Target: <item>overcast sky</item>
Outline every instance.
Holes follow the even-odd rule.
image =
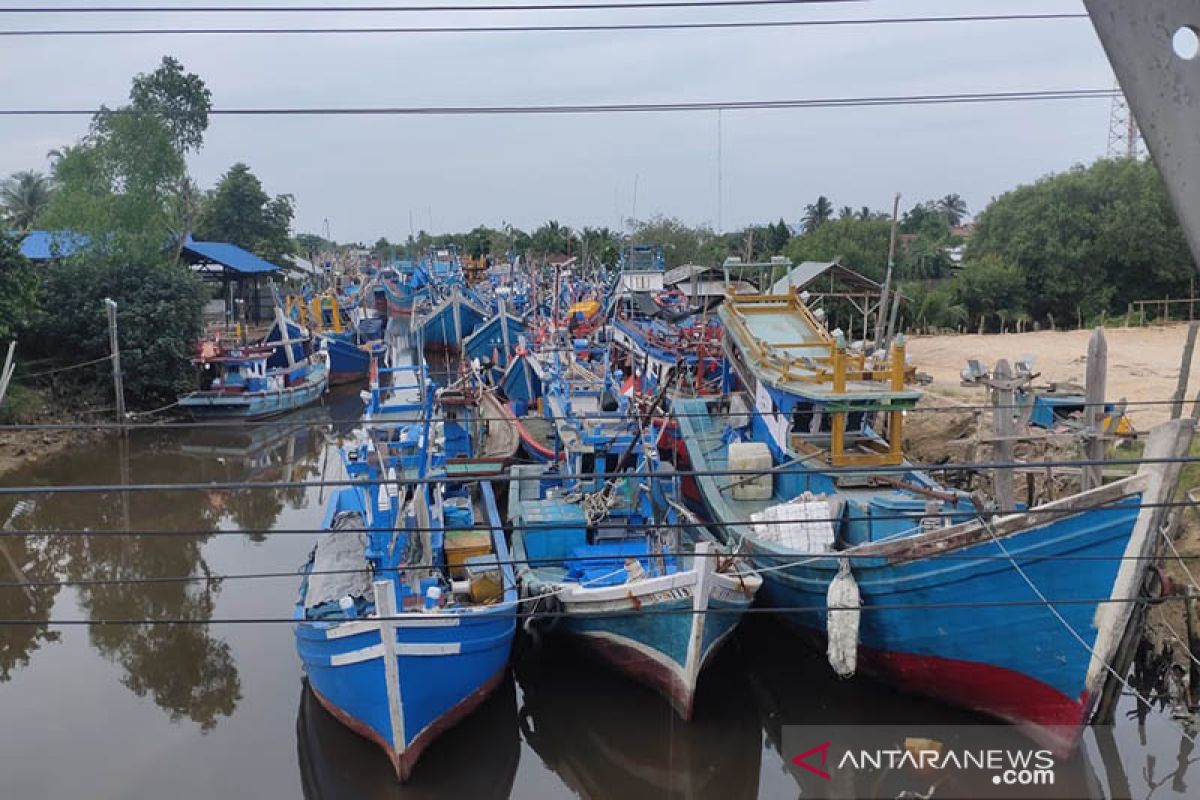
[[[164,54],[172,54],[207,81],[215,107],[476,105],[715,101],[1058,89],[1109,88],[1114,79],[1089,22],[1070,20],[705,31],[397,35],[30,37],[0,39],[0,106],[86,108],[124,103],[132,74],[152,70]],[[717,113],[455,117],[213,117],[203,151],[191,159],[192,174],[206,189],[237,160],[248,163],[270,192],[295,195],[297,232],[320,232],[325,218],[336,240],[403,239],[413,226],[440,232],[508,222],[527,230],[551,218],[572,226],[616,226],[621,218],[661,214],[718,226]],[[1008,188],[1104,154],[1110,102],[1103,99],[984,105],[723,112],[721,228],[729,230],[782,217],[793,223],[819,193],[842,205],[888,208],[897,190],[910,203],[957,191],[975,212]],[[803,7],[481,14],[0,15],[0,28],[537,24],[632,21],[786,19],[1082,11],[1082,3],[1045,0],[870,0],[865,2]],[[0,174],[46,166],[46,151],[77,139],[88,123],[81,118],[0,118]]]

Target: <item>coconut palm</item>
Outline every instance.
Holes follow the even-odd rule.
[[[27,230],[34,226],[37,219],[45,210],[49,203],[53,193],[53,185],[50,179],[44,174],[30,170],[18,172],[0,183],[0,207],[5,224],[21,230]]]
[[[951,193],[936,201],[936,210],[943,215],[951,226],[956,226],[960,224],[966,216],[968,212],[968,207],[965,201],[957,193]]]
[[[811,233],[832,218],[834,209],[830,200],[826,196],[822,195],[817,198],[815,203],[806,206],[802,224],[806,232]]]

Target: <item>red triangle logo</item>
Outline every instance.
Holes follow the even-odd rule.
[[[791,758],[793,764],[814,774],[826,780],[831,780],[831,774],[807,762],[808,758],[818,753],[820,754],[820,763],[823,768],[827,762],[828,751],[831,746],[831,742],[827,741]]]

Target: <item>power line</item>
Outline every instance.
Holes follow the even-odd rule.
[[[1089,18],[1084,13],[1042,13],[1038,14],[1012,14],[800,20],[722,21],[646,23],[620,23],[576,25],[481,26],[365,27],[275,28],[141,28],[1,30],[0,37],[15,37],[163,35],[281,35],[330,34],[465,34],[490,33],[589,32],[780,28],[915,24],[1078,20]]]
[[[1081,89],[848,97],[835,98],[606,104],[492,106],[443,106],[243,108],[213,109],[208,113],[217,116],[415,116],[512,115],[546,115],[569,114],[693,112],[827,108],[851,108],[1069,100],[1110,99],[1115,90],[1109,89]],[[0,116],[91,116],[97,113],[96,109],[35,109],[0,109]]]
[[[59,529],[38,528],[0,530],[0,538],[35,538],[39,536],[73,538],[134,537],[182,537],[245,536],[254,537],[302,535],[313,536],[330,532],[324,528],[204,529]],[[977,518],[996,518],[1014,514],[1024,514],[1032,516],[1070,516],[1090,512],[1126,512],[1135,506],[1118,506],[1119,501],[1108,501],[1090,505],[1065,508],[1016,508],[927,512],[923,511],[872,513],[869,522],[901,520],[915,522],[921,519],[954,519],[968,513]],[[838,524],[844,521],[842,517],[830,518],[808,517],[794,520],[761,520],[708,521],[699,523],[702,527],[724,529],[744,526],[770,526],[805,523],[821,523]],[[1190,501],[1163,501],[1159,502],[1139,502],[1135,508],[1191,508],[1197,505]],[[643,523],[637,527],[643,530],[670,530],[686,527],[686,523]],[[629,530],[629,525],[623,522],[601,522],[586,526],[595,530]],[[512,524],[504,527],[510,531],[546,531],[547,525],[534,523],[523,525]],[[444,531],[442,526],[404,526],[404,532],[413,533]],[[491,525],[481,523],[465,526],[456,526],[455,530],[489,532],[493,529]],[[366,533],[390,533],[393,529],[368,526],[357,530]]]
[[[769,475],[821,475],[906,474],[912,472],[950,472],[1025,469],[1075,468],[1089,466],[1116,467],[1152,464],[1187,464],[1200,462],[1200,455],[1156,458],[1097,459],[927,464],[912,464],[773,469],[673,470],[669,473],[652,471],[554,473],[551,477],[557,480],[582,480],[677,477],[748,477]],[[307,481],[256,482],[252,481],[105,484],[75,484],[48,486],[0,486],[0,495],[115,493],[166,491],[268,490],[382,485],[411,486],[438,484],[470,484],[481,480],[479,474],[418,477],[339,479]],[[548,477],[542,473],[528,475],[498,475],[493,479],[519,482],[542,481]]]
[[[333,418],[301,422],[293,420],[250,420],[239,422],[182,420],[139,423],[85,422],[59,423],[15,423],[0,425],[0,433],[24,431],[53,430],[155,430],[159,431],[205,429],[231,433],[243,433],[265,428],[278,428],[291,431],[352,425],[359,427],[385,426],[390,427],[408,424],[422,424],[424,420],[375,422],[361,417],[348,418]],[[967,413],[1006,410],[1028,410],[1030,403],[1010,404],[970,404],[939,406],[919,406],[901,409],[884,405],[855,407],[852,413],[867,412],[890,412],[900,410],[907,414],[922,413]],[[582,413],[569,416],[538,414],[535,419],[553,422],[564,419],[575,421],[603,421],[617,423],[629,420],[636,421],[639,412],[631,410],[627,417],[598,413]],[[656,425],[676,419],[711,418],[711,414],[672,412],[653,417]],[[1163,400],[1123,401],[1124,407],[1141,406],[1179,405],[1180,401],[1176,399]],[[479,415],[469,418],[473,421],[505,422],[515,420],[525,423],[530,418],[488,415]],[[1072,410],[1095,406],[1102,407],[1121,405],[1111,400],[1089,403],[1082,400],[1072,405]],[[132,412],[139,415],[146,415],[154,412]],[[742,412],[741,417],[753,412]]]
[[[624,10],[636,10],[687,8],[709,8],[820,5],[859,3],[866,0],[647,0],[643,2],[622,2],[522,4],[458,5],[336,5],[186,6],[112,6],[0,7],[0,13],[69,13],[73,14],[96,13],[287,13],[368,13],[449,12],[453,13]]]
[[[894,611],[1028,607],[1033,606],[1110,605],[1150,605],[1169,600],[1186,600],[1185,595],[1167,595],[1161,598],[1123,597],[1034,599],[1030,600],[986,600],[958,602],[865,604],[860,606],[805,606],[730,608],[718,607],[696,608],[647,608],[591,613],[586,614],[587,619],[683,615],[771,615],[805,613],[824,613],[828,611]],[[407,621],[424,614],[415,612],[405,616],[379,617],[375,616],[352,619],[307,619],[302,621],[289,617],[250,617],[209,619],[187,618],[34,619],[28,618],[0,619],[0,627],[5,626],[180,625],[289,624],[325,625],[349,622]],[[505,613],[483,612],[488,620],[538,618],[577,617],[579,612],[543,610]],[[480,612],[464,611],[463,618],[473,618]]]
[[[367,567],[302,571],[298,570],[179,576],[148,576],[113,578],[67,578],[59,580],[34,580],[0,581],[0,589],[58,588],[88,586],[218,583],[242,580],[296,579],[308,576],[401,574],[412,571],[428,571],[428,565],[416,565],[409,567]],[[667,559],[694,558],[714,558],[722,560],[750,561],[769,564],[771,569],[776,571],[783,566],[824,559],[879,560],[879,555],[859,554],[843,551],[799,552],[776,555],[711,552],[707,553],[675,553],[663,554]],[[1155,562],[1161,560],[1158,556],[1052,554],[1034,555],[1018,553],[1017,558],[1025,563],[1048,562]],[[503,559],[485,560],[478,557],[471,562],[475,567],[521,567],[562,566],[563,559]],[[979,562],[998,561],[1011,562],[1010,555],[963,555],[948,553],[933,553],[927,558],[942,561],[958,561]],[[571,562],[613,562],[611,554],[572,557]],[[1200,555],[1179,556],[1183,560],[1198,560]],[[655,559],[659,554],[650,553],[644,558]]]

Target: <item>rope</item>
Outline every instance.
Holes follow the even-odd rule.
[[[999,537],[996,536],[989,522],[980,518],[984,529],[1003,554],[1007,556],[1011,565],[1050,612],[1075,640],[1087,650],[1091,656],[1099,661],[1107,672],[1140,701],[1149,706],[1152,702],[1140,694],[1138,690],[1129,683],[1127,679],[1116,671],[1107,660],[1103,659],[1087,641],[1072,627],[1058,610],[1029,577],[1009,552]],[[1196,738],[1182,727],[1177,725],[1179,732],[1185,739],[1194,744]]]
[[[803,606],[732,608],[683,608],[649,609],[601,612],[589,616],[593,618],[620,618],[634,615],[653,616],[712,614],[717,615],[770,615],[840,611],[876,611],[1002,608],[1038,606],[1052,603],[1058,605],[1081,605],[1146,604],[1146,600],[1140,597],[1124,598],[1077,598],[1046,600],[975,601],[956,603],[901,603],[855,607],[843,606],[831,607],[826,604],[815,606]],[[229,624],[295,624],[296,619],[289,617],[253,617],[208,619],[190,618],[115,618],[93,619],[13,618],[0,619],[0,626],[13,625],[67,626],[74,625],[145,625],[168,624],[190,625]],[[493,618],[502,619],[507,618],[522,619],[535,616],[571,616],[571,612],[516,612],[511,614],[497,614]],[[382,619],[401,622],[412,617],[396,616]],[[1170,596],[1164,600],[1181,600],[1181,596]]]
[[[22,380],[27,380],[44,376],[68,371],[96,364],[105,361],[111,361],[113,356],[109,355],[89,361],[62,367],[46,370],[21,376]]]

